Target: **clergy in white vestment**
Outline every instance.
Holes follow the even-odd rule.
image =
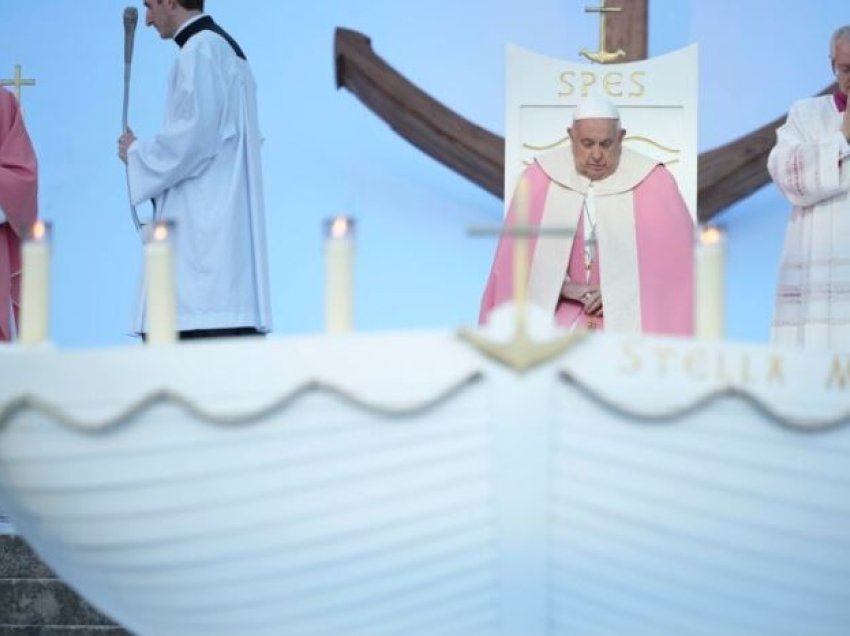
[[[768,168],[772,178],[793,206],[783,249],[772,332],[773,342],[814,348],[850,351],[850,113],[847,109],[847,97],[850,90],[850,25],[837,29],[830,41],[830,62],[838,84],[835,94],[803,99],[791,107],[786,123],[777,130],[777,142],[768,159]]]
[[[137,139],[130,130],[119,138],[119,157],[127,163],[130,200],[135,206],[150,199],[153,203],[153,218],[176,221],[175,262],[177,289],[177,320],[181,338],[260,334],[271,331],[265,227],[255,82],[243,51],[236,42],[203,11],[203,0],[145,0],[146,24],[155,28],[163,39],[173,39],[179,50],[170,74],[164,122],[159,132],[149,140]],[[133,331],[145,334],[144,298]]]

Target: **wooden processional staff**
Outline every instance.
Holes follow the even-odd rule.
[[[122,118],[122,133],[127,133],[129,129],[128,124],[129,92],[131,69],[134,41],[134,35],[138,20],[138,10],[134,7],[126,7],[123,12],[124,40],[124,84]],[[135,227],[138,232],[141,228],[141,223],[134,205],[130,199],[129,180],[129,175],[127,172],[127,189],[131,215]]]

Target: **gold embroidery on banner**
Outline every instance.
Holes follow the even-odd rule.
[[[673,148],[662,144],[646,136],[634,135],[629,135],[624,138],[624,142],[632,147],[638,144],[647,144],[663,152],[677,155],[681,153],[681,149]],[[527,142],[522,144],[522,148],[529,151],[540,152],[554,149],[565,144],[569,144],[569,136],[566,135],[550,143],[545,143],[541,145],[532,144]],[[679,162],[679,158],[671,161],[665,161],[665,163]]]
[[[569,138],[568,135],[559,139],[552,143],[541,145],[535,145],[527,143],[523,143],[523,148],[527,150],[538,151],[543,151],[553,149],[565,143],[568,143]]]
[[[655,147],[660,150],[666,152],[673,154],[680,154],[681,150],[665,146],[655,141],[648,137],[636,135],[629,135],[624,138],[624,142],[639,142],[648,144]]]

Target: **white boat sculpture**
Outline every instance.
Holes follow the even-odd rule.
[[[482,355],[448,331],[284,338],[81,351],[10,347],[0,348],[0,507],[43,559],[96,606],[139,635],[448,635],[649,634],[846,635],[850,619],[850,357],[672,339],[588,336],[559,357],[519,374]]]

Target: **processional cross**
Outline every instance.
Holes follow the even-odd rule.
[[[20,64],[15,64],[14,69],[14,77],[11,79],[0,79],[0,86],[14,86],[14,92],[19,104],[21,103],[21,88],[24,86],[34,86],[36,83],[35,79],[25,79],[22,75],[22,68]]]

